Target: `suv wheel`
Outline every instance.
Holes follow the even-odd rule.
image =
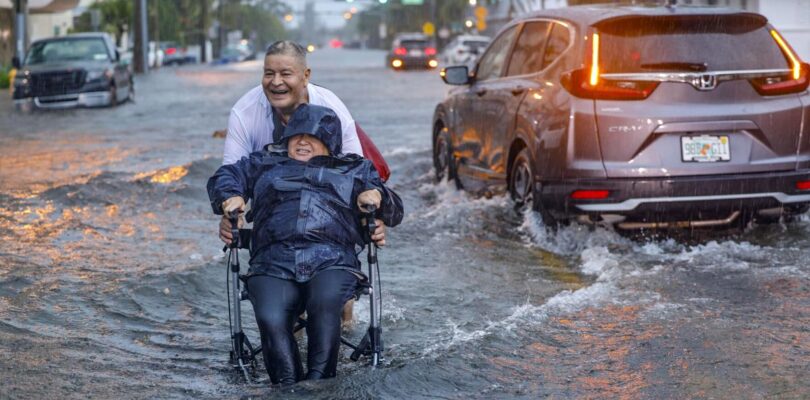
[[[534,202],[533,178],[532,161],[528,149],[525,148],[520,151],[512,165],[509,181],[509,189],[510,195],[515,204],[515,209],[522,213],[531,209]]]
[[[456,172],[452,146],[447,128],[442,128],[436,137],[433,147],[433,160],[436,178],[436,182],[440,182],[446,178],[454,181],[457,189],[462,189],[461,184]]]
[[[543,208],[535,190],[535,186],[533,169],[535,164],[532,159],[528,148],[524,148],[517,155],[511,167],[509,176],[508,189],[511,197],[515,204],[515,209],[520,215],[535,209],[540,215],[546,227],[555,228],[563,221],[559,221],[555,218]]]

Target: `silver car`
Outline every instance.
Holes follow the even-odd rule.
[[[762,15],[735,10],[700,7],[582,6],[538,12],[513,21],[501,30],[471,72],[463,66],[445,68],[441,75],[447,84],[458,85],[435,109],[433,124],[434,164],[438,178],[448,176],[467,190],[488,192],[507,189],[518,207],[529,206],[540,212],[548,225],[575,220],[585,223],[607,223],[623,229],[723,226],[755,220],[770,221],[806,211],[810,202],[810,96],[807,89],[810,69]]]

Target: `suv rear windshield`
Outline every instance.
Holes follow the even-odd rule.
[[[733,14],[729,15],[647,16],[624,17],[605,21],[595,26],[600,34],[600,69],[605,73],[666,72],[672,71],[685,72],[740,70],[789,69],[789,62],[769,32],[765,18],[752,14]]]
[[[424,40],[403,40],[400,42],[400,46],[409,49],[415,48],[419,49],[423,48],[428,47],[428,42]]]
[[[40,64],[67,61],[109,61],[110,59],[106,46],[103,40],[98,38],[86,38],[82,39],[70,39],[39,42],[34,43],[31,48],[26,59],[25,65]]]

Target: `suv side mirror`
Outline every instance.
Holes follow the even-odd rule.
[[[21,62],[19,57],[15,56],[12,59],[12,64],[15,69],[20,69],[21,67]]]
[[[471,81],[469,74],[468,66],[451,66],[442,69],[440,75],[445,83],[452,85],[465,85],[470,83]]]

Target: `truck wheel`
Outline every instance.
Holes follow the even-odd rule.
[[[110,107],[114,107],[118,104],[117,97],[117,90],[115,86],[116,85],[111,84],[109,89],[110,101],[108,105]]]

